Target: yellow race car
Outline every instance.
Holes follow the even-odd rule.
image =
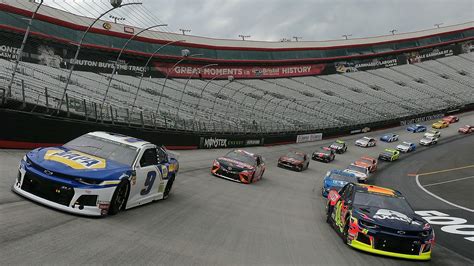
[[[436,129],[440,129],[449,127],[449,122],[440,120],[441,121],[438,121],[432,124],[432,128]]]

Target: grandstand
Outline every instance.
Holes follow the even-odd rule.
[[[199,64],[198,68],[215,61],[226,62],[234,67],[248,68],[248,62],[255,62],[256,69],[264,63],[276,68],[294,62],[306,48],[308,57],[301,59],[299,63],[325,63],[325,69],[335,68],[333,72],[313,74],[246,77],[227,75],[221,77],[199,76],[192,74],[188,77],[158,74],[147,71],[142,81],[139,71],[134,73],[119,71],[111,76],[111,70],[79,68],[73,72],[63,105],[61,99],[65,91],[70,61],[58,64],[43,64],[33,57],[25,58],[20,62],[11,89],[11,96],[6,95],[15,62],[12,51],[9,56],[0,57],[0,94],[2,100],[15,101],[34,106],[52,116],[64,114],[93,122],[130,125],[146,128],[183,130],[193,132],[265,133],[315,131],[331,128],[354,126],[412,116],[474,103],[474,55],[469,49],[461,51],[461,47],[472,47],[473,22],[450,28],[390,37],[371,38],[359,40],[349,40],[344,45],[354,45],[356,41],[360,42],[357,54],[349,48],[344,48],[344,56],[353,56],[342,61],[329,57],[333,41],[325,43],[304,43],[305,47],[294,47],[302,44],[289,43],[241,42],[242,47],[232,48],[249,54],[248,49],[255,49],[254,54],[265,45],[274,49],[281,49],[291,61],[274,66],[275,62],[265,58],[268,51],[261,51],[262,56],[247,60],[244,67],[234,58],[201,56],[197,62],[187,57],[187,64]],[[173,64],[184,58],[177,55],[184,49],[195,49],[197,54],[205,48],[195,48],[209,39],[194,37],[186,40],[188,47],[173,47],[154,59],[154,64],[161,61],[167,64]],[[352,71],[338,71],[340,65],[345,62],[347,70],[364,62],[382,61],[379,53],[383,47],[384,58],[392,56],[398,63],[392,66],[377,64],[371,68]],[[0,19],[0,24],[13,27],[19,14],[5,7],[16,1],[3,1],[0,5],[0,10],[4,19]],[[7,43],[8,36],[16,36],[17,41],[24,36],[1,27],[3,43]],[[215,47],[218,55],[221,51],[218,45],[229,45],[229,41],[210,40],[206,47]],[[30,38],[30,52],[34,45],[51,45],[33,34]],[[413,37],[433,39],[433,34],[438,34],[437,40],[424,46],[422,41],[413,41]],[[423,55],[424,60],[407,63],[413,51]],[[436,52],[450,49],[458,51],[448,56]],[[341,48],[334,46],[334,58],[338,57]],[[97,54],[102,52],[90,48],[85,48],[83,54],[92,51]],[[63,15],[64,11],[48,9],[44,14],[56,12]],[[70,53],[75,46],[61,46]],[[146,57],[132,62],[143,65]],[[83,21],[71,14],[66,15],[73,20]],[[407,47],[408,42],[415,42],[417,47]],[[167,41],[177,41],[177,36],[171,36]],[[39,22],[34,30],[42,32]],[[130,56],[125,55],[121,60],[129,60]],[[53,23],[43,18],[41,23]],[[442,55],[429,58],[433,53]],[[371,51],[370,58],[364,49]],[[111,85],[108,90],[108,83],[112,76]],[[98,29],[94,34],[101,35]],[[60,34],[58,29],[54,34]]]

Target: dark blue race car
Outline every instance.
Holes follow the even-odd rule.
[[[338,191],[348,183],[352,182],[357,184],[358,180],[355,174],[345,172],[341,170],[338,170],[334,169],[327,172],[325,178],[324,176],[322,191],[322,196],[327,197],[329,191],[333,189],[337,190]]]
[[[409,125],[411,126],[407,127],[407,131],[415,133],[424,132],[427,130],[427,127],[423,125],[417,124],[413,124],[415,125]]]
[[[391,142],[398,141],[399,137],[399,135],[391,133],[389,134],[387,134],[381,137],[380,138],[381,141],[387,142]]]

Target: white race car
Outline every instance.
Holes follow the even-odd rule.
[[[419,141],[420,145],[427,146],[433,145],[437,143],[438,142],[438,138],[434,137],[430,137],[426,136]]]
[[[396,150],[406,153],[414,151],[416,149],[416,145],[413,143],[407,142],[405,141],[398,145],[397,144]]]
[[[441,132],[437,130],[431,130],[427,132],[423,135],[426,137],[431,137],[440,138],[441,136]]]
[[[111,214],[156,200],[167,198],[170,192],[179,167],[177,159],[170,153],[163,148],[142,140],[118,134],[102,132],[92,132],[81,136],[59,147],[40,148],[28,152],[20,162],[18,175],[13,187],[13,191],[29,199],[60,210],[87,216],[99,216]]]
[[[376,146],[376,142],[375,138],[369,137],[363,137],[363,138],[356,140],[355,143],[356,146],[365,147],[372,147]]]
[[[360,183],[366,183],[368,178],[369,178],[370,172],[368,167],[361,166],[361,165],[352,164],[348,166],[343,172],[348,173],[355,175]]]

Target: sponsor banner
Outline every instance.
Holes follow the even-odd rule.
[[[361,129],[358,129],[350,131],[351,136],[353,134],[366,133],[371,131],[371,128],[367,127],[365,127]]]
[[[205,79],[214,78],[221,75],[224,80],[231,76],[237,79],[254,78],[268,78],[287,77],[306,76],[322,74],[327,64],[290,65],[289,66],[259,67],[237,66],[213,66],[204,68],[200,65],[196,65],[184,64],[176,66],[174,64],[155,62],[155,69],[165,74],[169,74],[170,77],[178,77],[187,78],[191,76],[195,78],[203,78]]]
[[[259,139],[237,139],[229,138],[209,137],[201,137],[200,139],[200,143],[199,147],[202,149],[206,149],[227,148],[247,147],[254,146],[259,146],[264,144],[264,140],[263,138]]]
[[[296,143],[312,142],[322,140],[323,133],[315,133],[313,134],[309,134],[297,135]]]
[[[379,68],[383,68],[395,66],[399,65],[399,60],[395,57],[386,57],[382,58],[377,58],[365,60],[359,60],[343,61],[334,63],[335,73],[346,73],[362,71]]]
[[[425,122],[431,120],[440,119],[444,117],[446,115],[442,113],[440,114],[435,114],[433,115],[416,118],[402,121],[400,123],[401,126],[404,126],[418,123]]]

